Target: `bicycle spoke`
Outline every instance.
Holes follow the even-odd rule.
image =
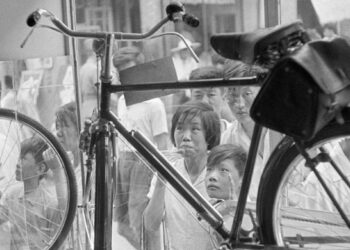
[[[282,233],[277,237],[288,245],[295,245],[301,247],[315,247],[318,249],[344,249],[344,246],[350,246],[350,234],[348,228],[329,197],[313,172],[308,170],[302,157],[299,157],[294,160],[284,179],[284,183],[280,189],[281,197],[278,202],[276,213],[278,220],[275,222],[276,228]],[[317,168],[325,183],[332,193],[345,213],[346,218],[350,218],[350,210],[349,206],[350,194],[350,190],[347,184],[338,173],[340,170],[346,176],[350,169],[350,162],[341,150],[340,144],[340,140],[334,140],[325,144],[317,145],[307,150],[311,155],[316,156],[320,152],[324,153],[326,147],[331,161],[326,160],[318,163]],[[338,165],[340,169],[334,169],[334,164]]]

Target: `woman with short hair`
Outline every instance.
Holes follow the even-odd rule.
[[[195,101],[191,101],[180,106],[176,111],[172,119],[171,135],[171,139],[177,150],[182,157],[174,162],[173,165],[183,176],[187,180],[207,199],[209,198],[206,191],[205,182],[207,156],[210,149],[219,144],[220,140],[220,120],[217,114],[211,106],[205,102]],[[166,249],[204,249],[209,242],[208,229],[198,223],[196,212],[171,186],[157,179],[154,191],[149,203],[144,213],[144,217],[145,229],[149,231],[155,231],[159,229],[161,225],[164,225],[164,239],[166,239]]]

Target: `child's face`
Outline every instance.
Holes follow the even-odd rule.
[[[28,180],[32,178],[39,178],[41,174],[39,165],[37,164],[35,159],[32,153],[26,153],[19,161],[19,162],[16,167],[16,173],[15,171],[17,181],[24,181]]]
[[[71,120],[67,119],[66,123],[62,121],[56,121],[56,125],[57,137],[59,141],[63,146],[65,150],[69,151],[73,151],[77,150],[78,146],[78,132],[75,125]]]
[[[213,166],[208,166],[207,169],[205,181],[207,192],[210,198],[223,199],[225,200],[238,198],[237,197],[240,186],[240,177],[234,161],[230,159],[226,159],[217,165]]]

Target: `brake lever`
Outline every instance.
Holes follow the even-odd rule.
[[[64,33],[62,31],[54,27],[47,25],[35,25],[37,26],[33,26],[31,30],[30,30],[28,34],[20,46],[22,48],[23,48],[29,38],[32,34],[34,30],[34,28],[47,28],[55,31],[60,33]]]
[[[20,48],[23,48],[28,40],[30,36],[31,36],[34,31],[34,29],[37,27],[33,26],[23,41],[20,46]]]

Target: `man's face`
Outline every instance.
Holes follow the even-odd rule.
[[[32,178],[37,178],[41,175],[40,171],[40,167],[39,164],[37,164],[33,154],[31,153],[26,153],[19,161],[16,167],[16,173],[15,171],[17,181],[24,181],[28,180]]]
[[[220,88],[208,88],[206,89],[202,88],[200,89],[192,89],[191,94],[191,98],[192,100],[196,100],[206,102],[212,106],[214,108],[215,112],[219,114],[220,117],[221,110],[223,106],[224,102],[224,97],[222,93],[221,92]]]
[[[207,170],[206,175],[205,182],[208,195],[212,198],[228,200],[229,199],[236,199],[240,188],[240,177],[234,161],[230,159],[226,159],[217,165],[213,166],[207,166]]]
[[[232,112],[238,121],[242,122],[243,121],[250,118],[249,114],[251,106],[254,100],[256,91],[250,87],[232,87],[230,88],[229,88],[226,94],[226,99],[229,106]]]

